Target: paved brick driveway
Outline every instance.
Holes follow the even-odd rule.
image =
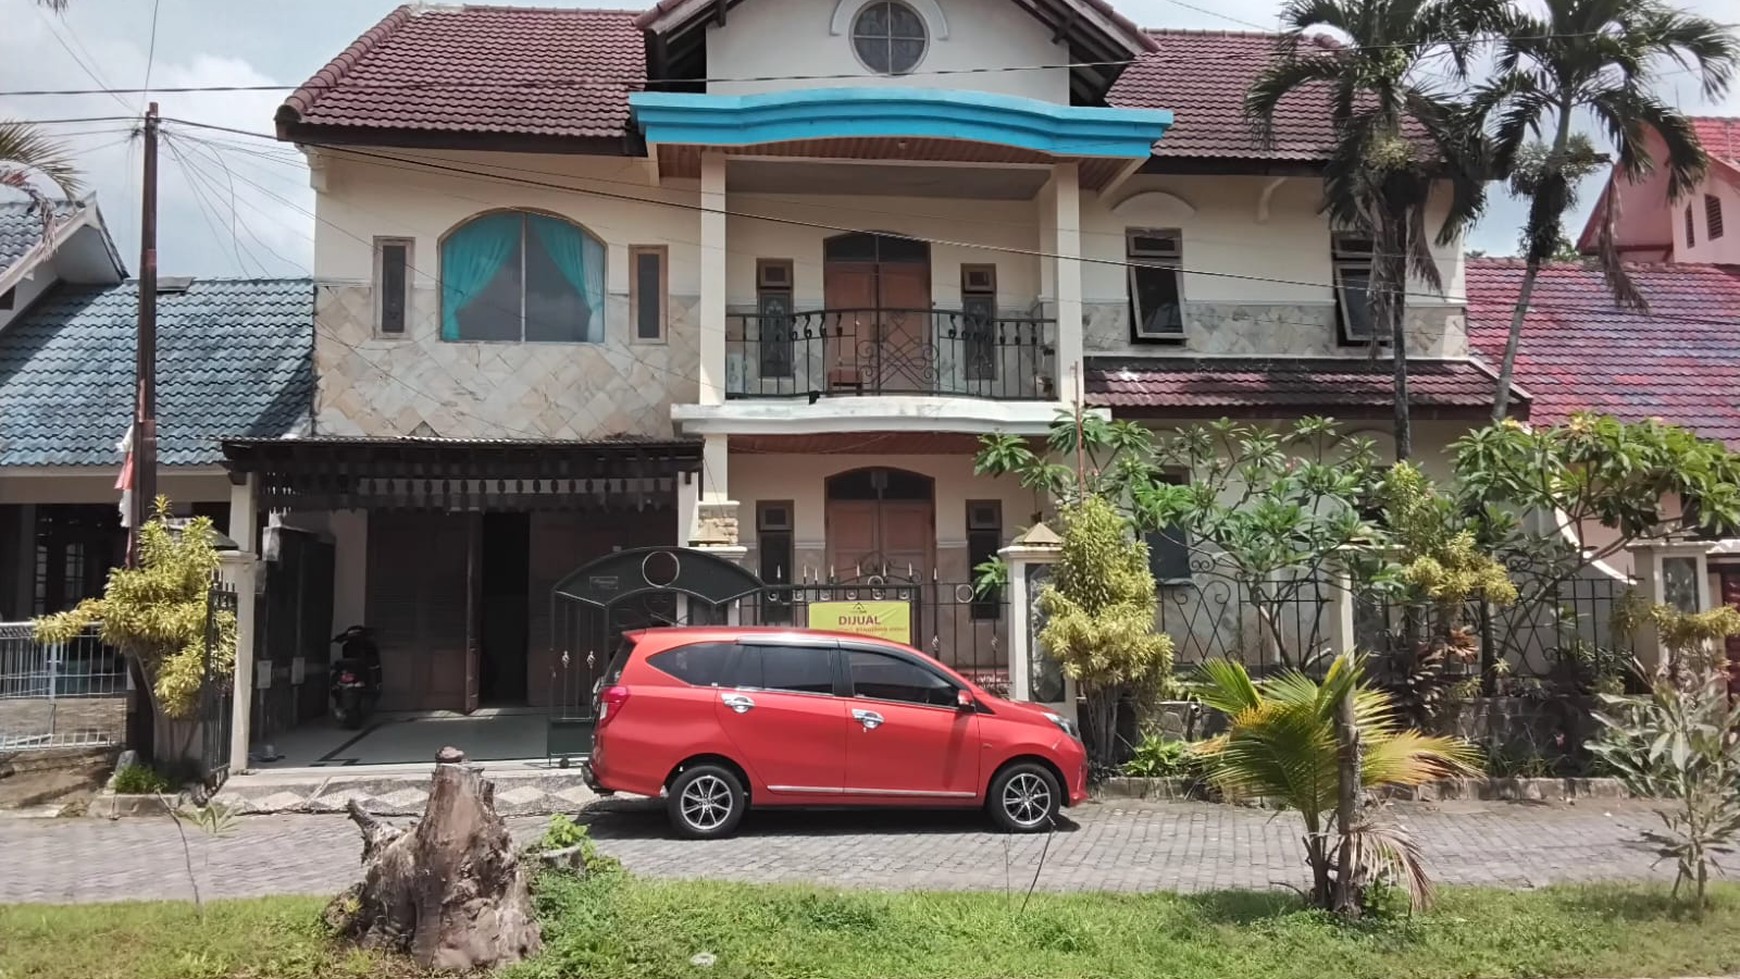
[[[704,842],[668,840],[661,811],[641,803],[616,803],[586,816],[601,847],[644,875],[766,881],[810,881],[846,887],[988,889],[1025,888],[1045,855],[1037,886],[1042,889],[1195,890],[1305,883],[1296,816],[1205,804],[1121,802],[1092,805],[1071,812],[1073,825],[1050,837],[1010,837],[988,832],[978,814],[753,814],[738,839]],[[1392,806],[1391,817],[1412,830],[1443,883],[1529,887],[1548,883],[1672,876],[1631,840],[1656,818],[1640,804],[1588,802],[1576,806],[1502,803],[1453,803]],[[190,897],[180,836],[168,820],[0,819],[0,902],[61,902]],[[358,871],[359,836],[343,816],[244,816],[233,836],[212,840],[189,830],[194,872],[206,897],[337,892]],[[510,819],[517,836],[535,836],[542,820]]]

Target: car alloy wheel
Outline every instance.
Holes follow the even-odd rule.
[[[716,775],[704,774],[691,781],[684,788],[680,797],[680,808],[684,821],[697,832],[714,833],[729,817],[736,804],[730,787]]]
[[[1035,772],[1025,771],[1016,774],[1005,782],[1000,802],[1006,815],[1011,822],[1023,828],[1036,828],[1049,820],[1053,807],[1053,796],[1051,786]]]

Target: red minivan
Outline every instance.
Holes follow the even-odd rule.
[[[854,635],[789,629],[722,626],[663,628],[629,633],[601,681],[595,741],[586,779],[595,790],[665,797],[671,824],[684,837],[711,838],[732,834],[750,806],[984,807],[999,827],[1020,833],[1050,828],[1060,807],[1086,798],[1087,761],[1074,723],[1042,706],[1003,700],[911,647]]]

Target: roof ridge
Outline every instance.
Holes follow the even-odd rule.
[[[566,7],[546,7],[517,4],[494,4],[417,2],[405,5],[413,17],[430,13],[458,13],[472,11],[558,15],[604,14],[611,15],[637,16],[643,12],[638,9],[570,6]]]
[[[1143,31],[1153,36],[1186,35],[1272,38],[1280,36],[1285,32],[1250,29],[1242,30],[1205,28],[1143,27]]]
[[[321,95],[334,89],[348,72],[368,56],[378,44],[390,37],[413,16],[413,5],[401,4],[360,36],[287,97],[276,114],[278,123],[292,122],[311,109]]]

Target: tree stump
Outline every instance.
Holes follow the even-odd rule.
[[[487,969],[519,961],[541,949],[540,929],[533,912],[529,884],[505,824],[493,807],[493,787],[457,748],[445,747],[439,753],[424,817],[410,830],[394,827],[363,811],[353,799],[346,810],[362,832],[364,878],[329,903],[323,916],[336,934],[368,949],[407,954],[422,968],[463,972]]]

